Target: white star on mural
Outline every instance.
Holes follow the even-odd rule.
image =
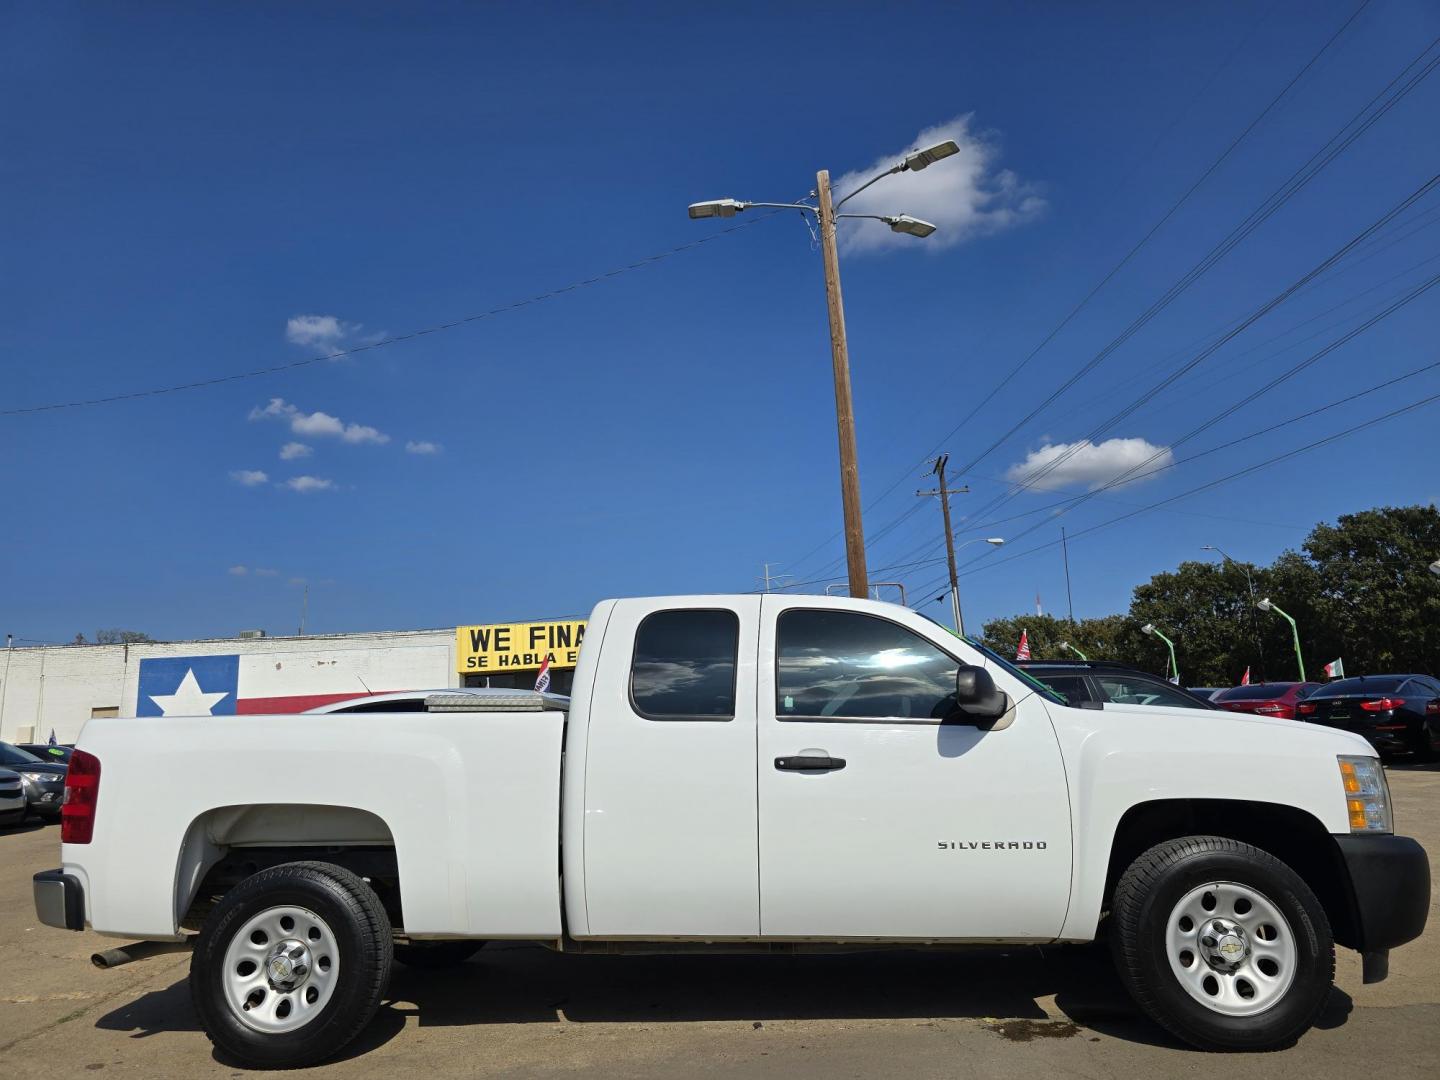
[[[207,693],[201,690],[192,670],[187,668],[186,674],[173,695],[150,695],[153,702],[161,709],[164,716],[185,716],[212,715],[212,707],[229,694],[226,692]]]

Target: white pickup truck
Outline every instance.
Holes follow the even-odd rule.
[[[569,699],[526,692],[436,693],[423,712],[91,720],[68,769],[61,868],[35,876],[35,907],[45,924],[144,940],[128,954],[190,947],[193,1002],[212,1041],[241,1061],[270,1066],[309,1064],[337,1053],[373,1017],[395,961],[425,966],[462,962],[487,939],[537,940],[564,951],[772,950],[1109,941],[1121,976],[1141,1007],[1177,1036],[1206,1049],[1272,1048],[1296,1040],[1313,1022],[1331,986],[1336,942],[1362,952],[1366,982],[1386,977],[1388,950],[1421,934],[1429,905],[1428,858],[1415,841],[1394,835],[1386,775],[1361,737],[1308,724],[1216,711],[1113,705],[1074,708],[1008,663],[907,608],[860,600],[771,594],[610,600],[595,607]]]

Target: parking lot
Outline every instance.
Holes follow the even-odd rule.
[[[1235,1060],[1208,1058],[1177,1044],[1132,1009],[1100,952],[1092,948],[1027,949],[1010,954],[946,952],[790,957],[571,957],[532,947],[490,947],[456,973],[422,973],[397,966],[389,1001],[345,1057],[314,1072],[349,1077],[393,1076],[398,1069],[449,1075],[558,1075],[591,1070],[608,1075],[1033,1076],[1038,1072],[1084,1076],[1188,1075]],[[119,942],[37,925],[31,904],[30,875],[58,864],[58,827],[31,826],[0,831],[0,1056],[38,1075],[213,1076],[238,1073],[233,1063],[216,1059],[192,1012],[185,983],[188,957],[173,954],[104,972],[90,966],[89,953]],[[1362,987],[1357,956],[1340,950],[1336,989],[1319,1026],[1296,1046],[1257,1063],[1271,1076],[1434,1076],[1440,1068],[1440,929],[1433,904],[1427,935],[1393,954],[1388,982]],[[1440,851],[1440,769],[1401,766],[1389,774],[1401,831],[1419,838],[1434,859]]]

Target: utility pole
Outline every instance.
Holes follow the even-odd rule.
[[[1068,561],[1068,545],[1065,529],[1062,525],[1062,549],[1067,590],[1067,603],[1069,615],[1069,620],[1074,626],[1073,605],[1073,598],[1071,592],[1071,582]]]
[[[308,582],[303,586],[302,607],[299,629],[298,632],[299,636],[304,636],[305,632],[305,628],[308,612]]]
[[[948,454],[941,454],[936,460],[933,472],[938,478],[939,488],[935,491],[919,491],[916,496],[938,496],[942,510],[945,542],[946,546],[953,620],[957,635],[964,637],[963,621],[959,593],[954,540],[948,499],[951,494],[969,493],[968,485],[955,489],[948,488],[945,471],[948,463]]]
[[[826,287],[841,464],[842,494],[849,585],[852,598],[867,598],[868,589],[848,355],[835,235],[837,217],[877,220],[889,226],[892,231],[924,239],[936,232],[936,225],[905,214],[846,213],[837,215],[836,211],[861,192],[889,176],[904,172],[917,172],[958,153],[959,147],[955,140],[945,140],[934,145],[911,151],[901,160],[833,203],[828,169],[816,173],[815,206],[806,201],[788,203],[754,202],[725,198],[690,204],[687,212],[692,219],[719,217],[724,219],[751,208],[791,209],[815,215],[819,230]]]
[[[788,578],[793,577],[793,575],[787,574],[772,574],[769,568],[772,564],[768,563],[762,563],[763,569],[763,574],[761,579],[763,582],[763,592],[768,593],[772,590],[772,583]]]
[[[859,485],[856,441],[847,343],[836,240],[835,216],[828,169],[817,172],[817,213],[825,278],[838,432],[846,554],[851,597],[866,598],[869,593]]]

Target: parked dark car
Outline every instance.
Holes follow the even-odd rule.
[[[1119,663],[1103,661],[1048,660],[1044,661],[1017,661],[1016,665],[1057,692],[1073,706],[1088,702],[1209,709],[1214,708],[1208,701],[1155,675]]]
[[[1426,761],[1440,756],[1440,682],[1431,676],[1416,674],[1393,674],[1346,678],[1322,686],[1297,706],[1298,719],[1358,733],[1367,739],[1382,756],[1406,752]]]
[[[1210,699],[1213,705],[1231,711],[1290,719],[1296,718],[1296,706],[1324,684],[1309,682],[1275,682],[1271,683],[1257,683],[1221,690]]]
[[[0,826],[16,824],[23,820],[27,812],[27,803],[21,778],[17,772],[0,767]]]
[[[21,778],[26,799],[26,811],[48,819],[58,819],[61,812],[67,767],[64,763],[46,761],[12,744],[0,741],[0,767],[16,772]]]
[[[26,743],[15,744],[19,749],[24,750],[45,761],[67,765],[74,748],[72,744]]]

